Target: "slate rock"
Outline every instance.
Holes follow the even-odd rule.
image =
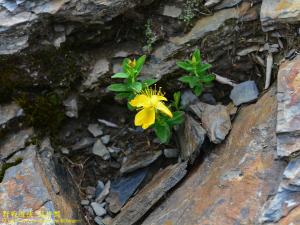
[[[246,81],[236,85],[232,90],[230,94],[230,98],[234,103],[237,106],[242,105],[240,104],[251,102],[257,99],[259,94],[257,87],[254,81]]]
[[[121,177],[116,180],[111,182],[111,187],[110,192],[106,200],[109,204],[109,207],[110,211],[114,213],[118,213],[128,200],[134,193],[140,185],[146,176],[147,174],[147,170],[140,170],[136,172],[129,175],[125,177]]]
[[[105,185],[102,192],[101,192],[98,197],[97,195],[95,201],[98,203],[102,203],[104,200],[108,195],[110,191],[111,182],[109,180]]]
[[[92,153],[95,155],[100,156],[103,160],[107,160],[110,159],[110,154],[105,145],[104,146],[101,140],[97,140],[94,145],[92,149]]]
[[[143,225],[155,225],[162,224],[183,225],[210,224],[215,225],[252,224],[260,224],[259,219],[263,207],[266,201],[273,196],[277,189],[281,179],[286,163],[276,159],[276,116],[277,112],[276,95],[276,88],[274,86],[258,100],[257,103],[246,106],[241,109],[236,117],[231,131],[224,143],[216,146],[215,149],[210,149],[210,154],[199,164],[194,166],[190,172],[188,177],[153,210],[140,224]],[[274,224],[298,224],[296,219]]]
[[[204,103],[200,102],[198,103],[190,106],[190,108],[201,120],[203,128],[207,131],[207,134],[212,143],[218,144],[222,142],[225,138],[229,132],[231,128],[231,122],[229,114],[226,107],[222,105],[211,105]]]
[[[23,115],[23,109],[20,107],[15,103],[11,103],[6,105],[0,106],[0,126],[2,126],[6,124],[10,121],[15,119]]]
[[[105,225],[103,222],[101,217],[97,216],[97,218],[96,216],[94,220],[97,225]]]
[[[137,194],[123,207],[121,212],[113,219],[112,225],[132,225],[137,223],[159,200],[171,189],[185,176],[187,172],[186,170],[187,164],[185,163],[181,163],[179,164],[171,165],[166,168],[159,171],[145,187]]]
[[[5,159],[20,150],[25,148],[26,147],[26,143],[33,134],[33,128],[30,128],[22,130],[15,134],[10,134],[0,141],[0,159]]]
[[[143,168],[148,166],[158,159],[161,156],[162,152],[160,151],[137,151],[135,152],[134,152],[127,157],[123,163],[121,168],[120,171],[123,174],[135,171],[135,170]]]
[[[91,146],[95,143],[95,139],[93,138],[86,137],[84,138],[83,138],[78,142],[72,146],[71,147],[72,150],[75,151],[81,150],[87,148]]]
[[[89,200],[81,200],[81,204],[82,206],[86,206],[89,205]]]
[[[109,143],[110,141],[110,135],[105,135],[100,138],[103,144],[105,144],[105,145]]]
[[[200,122],[198,122],[190,116],[189,115],[185,115],[185,121],[178,131],[177,134],[179,140],[180,146],[180,153],[181,159],[185,160],[189,160],[192,164],[200,153],[200,149],[204,141],[206,136],[206,132],[202,126],[201,127]]]
[[[300,70],[300,55],[293,60],[284,62],[280,67],[278,74],[278,78],[277,87],[278,91],[277,95],[278,105],[277,128],[277,152],[278,156],[282,157],[286,157],[300,150],[300,134],[299,136],[300,128],[300,92],[299,88]]]
[[[96,197],[98,197],[104,189],[105,185],[104,184],[101,180],[98,180],[96,187],[96,192],[95,193]]]
[[[283,174],[282,180],[276,193],[274,197],[269,200],[266,204],[261,216],[260,221],[261,223],[288,224],[295,224],[300,221],[299,219],[300,213],[300,159],[293,159],[288,165],[285,170]]]
[[[177,18],[181,15],[182,11],[182,9],[174,5],[164,5],[162,15],[170,17]]]
[[[177,158],[179,155],[179,150],[176,148],[168,148],[164,149],[164,156],[167,158]]]
[[[88,130],[94,137],[98,137],[104,134],[103,133],[103,132],[99,124],[89,124],[88,129]]]
[[[93,209],[96,215],[100,217],[106,215],[107,213],[105,209],[98,203],[97,202],[93,202],[92,201],[91,206]]]
[[[235,6],[242,2],[242,0],[223,0],[221,3],[214,7],[215,10],[220,10],[226,8],[230,8]]]
[[[262,26],[264,31],[273,30],[275,29],[277,24],[284,23],[295,23],[300,21],[300,12],[299,1],[297,0],[263,0],[261,7],[260,19],[261,19]]]
[[[199,100],[197,96],[190,90],[187,90],[183,91],[183,92],[181,96],[181,105],[183,108],[187,108],[190,105],[197,102]]]

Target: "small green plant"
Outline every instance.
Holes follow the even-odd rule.
[[[188,75],[180,77],[179,80],[184,83],[187,83],[189,86],[197,96],[201,95],[205,86],[209,86],[215,79],[215,75],[206,73],[208,72],[206,71],[212,67],[210,64],[206,64],[202,63],[200,51],[199,49],[196,49],[192,55],[191,59],[190,60],[180,61],[177,62],[177,66],[178,66],[189,73]]]
[[[146,50],[149,54],[152,51],[153,45],[155,42],[157,38],[155,34],[152,29],[152,20],[150,19],[148,19],[146,24],[145,27],[145,34],[146,40],[146,44],[143,48],[145,52]]]
[[[108,86],[108,90],[115,92],[117,92],[116,98],[119,99],[125,99],[129,100],[133,99],[136,94],[140,92],[145,88],[155,83],[157,81],[154,79],[148,79],[143,81],[139,81],[138,78],[145,62],[146,56],[142,56],[137,60],[124,59],[122,66],[122,72],[114,74],[112,77],[114,79],[123,79],[123,83],[118,83],[112,84]]]
[[[122,99],[127,99],[127,105],[130,110],[135,109],[138,111],[134,121],[135,126],[140,126],[144,129],[153,128],[155,133],[162,143],[168,143],[172,135],[172,128],[177,125],[183,122],[184,118],[184,112],[180,111],[180,92],[174,93],[174,100],[169,107],[165,103],[167,100],[160,88],[158,89],[150,87],[152,85],[157,81],[152,79],[141,81],[137,79],[143,67],[146,57],[142,56],[136,60],[125,59],[123,62],[123,71],[112,76],[114,78],[124,79],[123,83],[112,84],[107,88],[110,90],[117,93],[115,98]]]
[[[199,0],[186,0],[184,4],[183,10],[181,16],[180,14],[180,19],[184,21],[185,23],[189,25],[191,23],[192,19],[196,17],[198,13],[200,4],[202,2]]]

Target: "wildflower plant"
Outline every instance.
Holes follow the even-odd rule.
[[[124,79],[122,83],[111,84],[108,89],[117,93],[116,97],[120,99],[127,99],[129,109],[136,109],[137,111],[134,122],[135,126],[140,126],[144,129],[148,129],[153,128],[157,137],[160,139],[161,143],[168,143],[172,135],[172,129],[173,127],[182,123],[184,119],[184,113],[180,109],[180,92],[175,93],[173,102],[169,106],[165,103],[168,101],[161,89],[162,88],[151,87],[157,80],[152,79],[141,81],[137,79],[141,71],[146,58],[144,55],[137,60],[124,59],[123,64],[123,71],[119,73],[114,74],[112,78]]]
[[[202,93],[205,86],[210,86],[211,84],[215,79],[215,75],[211,74],[208,74],[207,70],[211,68],[211,64],[208,64],[202,63],[200,50],[196,49],[193,53],[191,58],[190,60],[180,61],[177,62],[177,66],[178,66],[187,72],[188,72],[188,75],[183,76],[179,78],[180,81],[188,84],[195,94],[195,95],[200,96]]]
[[[157,81],[154,79],[150,79],[142,81],[139,81],[138,78],[145,62],[146,56],[144,56],[146,55],[142,56],[136,60],[136,59],[131,60],[127,58],[123,60],[122,67],[122,72],[117,73],[112,76],[113,79],[123,79],[123,83],[115,83],[108,86],[108,90],[118,93],[116,95],[117,100],[118,99],[125,99],[129,100],[133,99],[135,95],[143,90],[144,88],[149,86],[155,83]]]

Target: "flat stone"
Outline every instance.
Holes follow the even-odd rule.
[[[199,122],[198,122],[190,116],[186,114],[184,123],[181,127],[177,133],[181,149],[180,150],[180,155],[183,160],[189,160],[192,164],[200,153],[200,149],[204,141],[206,136],[206,132]]]
[[[105,145],[109,143],[110,141],[110,135],[105,135],[100,138],[103,144],[105,144]]]
[[[5,139],[0,141],[0,159],[5,159],[20,150],[25,148],[26,147],[26,143],[33,134],[33,128],[29,128],[29,129],[19,131],[18,133],[9,135]]]
[[[163,77],[174,72],[178,69],[176,66],[176,60],[169,60],[169,61],[157,63],[154,63],[146,62],[141,73],[141,79],[156,79],[160,80]]]
[[[63,101],[63,105],[64,105],[66,110],[65,115],[71,118],[78,118],[78,108],[77,97],[75,96],[70,96],[65,100]]]
[[[164,5],[164,6],[163,10],[162,15],[170,17],[177,18],[181,15],[182,11],[182,9],[174,5]]]
[[[90,74],[87,77],[83,84],[84,87],[90,89],[94,88],[97,83],[99,78],[109,72],[109,66],[110,64],[108,60],[104,58],[100,58],[102,59],[98,59],[94,65],[92,70]]]
[[[110,211],[114,213],[118,213],[128,200],[134,193],[140,185],[146,176],[147,174],[147,170],[140,170],[128,176],[119,178],[116,180],[111,182],[111,187],[110,192],[107,198],[106,197],[106,202],[108,202]]]
[[[101,192],[98,197],[97,195],[95,201],[99,203],[102,203],[104,200],[108,195],[110,191],[111,182],[109,180],[105,185],[102,192]]]
[[[155,49],[152,54],[155,58],[156,60],[160,61],[164,61],[170,58],[176,54],[177,52],[183,48],[183,46],[180,46],[175,44],[171,42],[166,42],[156,48]]]
[[[260,219],[260,223],[293,224],[298,224],[300,221],[300,159],[293,159],[288,165],[283,174],[283,177],[276,194],[266,203]]]
[[[104,189],[105,185],[104,184],[101,180],[98,180],[96,187],[96,192],[95,193],[96,197],[98,197]]]
[[[123,163],[121,168],[120,171],[122,174],[132,172],[138,169],[140,169],[148,166],[158,159],[161,156],[162,152],[160,151],[138,151],[131,153]]]
[[[171,189],[185,176],[187,172],[186,170],[187,164],[185,163],[181,163],[179,164],[171,165],[164,169],[158,172],[148,184],[141,190],[123,207],[121,212],[116,216],[111,225],[131,225],[135,224]]]
[[[259,94],[257,87],[254,81],[246,81],[236,85],[232,90],[230,94],[230,98],[234,103],[237,106],[242,105],[240,104],[251,102],[257,99]]]
[[[186,90],[182,92],[181,99],[181,106],[186,109],[188,106],[199,101],[198,97],[190,90]]]
[[[179,150],[176,148],[168,148],[164,149],[164,156],[167,158],[177,158],[179,155]]]
[[[72,150],[75,151],[81,150],[87,148],[91,146],[95,143],[95,139],[93,138],[92,138],[87,137],[83,138],[78,142],[71,147]]]
[[[271,30],[275,29],[275,28],[274,24],[281,23],[295,23],[300,21],[300,2],[297,0],[263,0],[261,7],[260,19],[264,30],[266,31],[271,29]]]
[[[107,213],[105,209],[98,203],[97,202],[93,202],[92,201],[91,206],[93,209],[96,215],[100,217],[106,215]]]
[[[92,153],[95,155],[100,156],[103,160],[107,160],[110,159],[110,154],[106,147],[102,142],[101,140],[97,140],[94,145],[92,149]]]
[[[229,132],[231,128],[231,122],[229,114],[226,107],[222,105],[211,105],[204,103],[200,102],[198,103],[190,106],[190,108],[198,117],[201,120],[203,128],[207,131],[207,134],[211,142],[218,144],[222,142],[225,138]]]
[[[1,106],[0,107],[0,126],[2,126],[6,124],[10,121],[19,117],[23,115],[23,109],[20,107],[15,103],[12,103],[7,105]]]
[[[223,0],[206,0],[204,5],[209,8],[221,2]]]
[[[88,130],[94,137],[98,137],[104,134],[103,133],[103,132],[99,124],[89,124],[88,129]]]
[[[236,19],[242,16],[246,13],[238,7],[236,8],[232,8],[226,9],[216,12],[211,16],[202,17],[202,18],[197,21],[192,29],[186,34],[182,36],[178,36],[170,38],[170,42],[179,46],[190,42],[194,42],[202,38],[207,34],[210,32],[218,30],[225,22],[226,21],[230,19]]]
[[[276,101],[276,91],[273,85],[270,91],[262,96],[257,103],[242,108],[236,117],[231,131],[225,142],[217,146],[211,151],[209,155],[201,164],[195,165],[186,180],[163,201],[160,206],[154,209],[140,225],[172,224],[173,225],[220,224],[224,225],[243,224],[261,224],[259,221],[259,216],[265,203],[276,191],[280,182],[286,163],[281,161],[276,160],[276,116],[277,112]]]
[[[277,95],[278,105],[277,128],[277,152],[280,157],[288,156],[291,154],[300,150],[300,137],[299,133],[300,129],[300,91],[299,87],[300,81],[300,58],[298,55],[294,60],[285,62],[280,66],[278,74],[278,80],[277,85],[278,91]]]

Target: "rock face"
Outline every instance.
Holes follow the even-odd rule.
[[[0,106],[0,126],[2,126],[9,122],[10,121],[19,117],[23,115],[23,111],[19,106],[14,103],[11,104],[3,106]]]
[[[0,3],[1,8],[0,9],[0,55],[6,55],[16,53],[28,47],[32,36],[38,32],[44,32],[43,27],[38,28],[37,24],[42,23],[50,25],[50,20],[55,17],[65,22],[65,26],[54,26],[50,31],[49,29],[43,34],[51,33],[45,41],[57,47],[66,40],[66,36],[72,32],[73,28],[72,23],[77,22],[87,25],[88,24],[101,24],[108,21],[129,9],[139,5],[151,2],[147,0],[138,0],[140,1],[130,0],[104,1],[87,1],[77,0],[73,1],[65,0],[55,0],[57,1],[43,0],[38,2],[30,0],[19,1],[3,0]]]
[[[185,162],[180,164],[170,165],[170,166],[162,170],[155,175],[150,183],[149,183],[135,196],[123,207],[120,213],[113,221],[112,225],[133,225],[137,223],[147,212],[151,207],[159,201],[162,196],[172,188],[185,176],[186,172],[186,168],[187,164]]]
[[[277,96],[278,102],[277,132],[277,150],[279,157],[288,156],[293,153],[300,150],[300,138],[299,134],[300,128],[300,90],[299,86],[300,82],[300,56],[291,61],[287,61],[283,63],[280,67],[278,75],[278,92]]]
[[[276,194],[271,200],[266,203],[266,206],[262,214],[260,221],[263,223],[269,223],[292,224],[300,224],[300,159],[293,159],[288,165],[283,174],[282,180]]]
[[[201,120],[203,128],[207,131],[207,134],[211,142],[217,144],[221,143],[229,132],[231,128],[231,122],[229,114],[225,106],[221,105],[211,105],[204,103],[201,102],[190,106],[191,109]]]
[[[157,208],[148,216],[142,224],[147,225],[165,224],[180,225],[217,224],[227,225],[238,224],[260,224],[259,219],[263,205],[267,200],[269,195],[275,192],[279,184],[281,175],[284,170],[285,163],[280,161],[275,161],[276,155],[276,101],[275,90],[273,86],[272,90],[265,94],[256,104],[245,107],[239,113],[235,120],[231,132],[225,142],[216,148],[204,162],[203,164],[194,169],[188,179],[176,190]]]
[[[297,0],[263,0],[261,8],[261,14],[260,16],[263,27],[266,30],[274,29],[274,24],[279,23],[295,23],[300,21],[300,2]]]
[[[32,213],[32,217],[29,219],[40,220],[43,218],[41,213],[46,211],[50,213],[53,218],[59,219],[59,213],[61,218],[74,220],[74,224],[82,224],[83,221],[80,218],[80,213],[79,208],[76,202],[74,202],[74,191],[71,186],[68,179],[68,175],[62,173],[60,178],[57,173],[61,169],[57,167],[55,168],[51,167],[51,165],[56,160],[48,157],[52,154],[44,148],[43,152],[44,156],[37,155],[34,148],[31,148],[21,163],[6,170],[3,180],[0,184],[0,197],[1,203],[0,208],[1,212],[7,211],[11,212],[13,211],[22,212],[25,210]],[[20,223],[27,218],[17,217]],[[53,220],[50,224],[54,224]],[[14,219],[11,216],[10,219]],[[41,224],[47,224],[45,222]]]

